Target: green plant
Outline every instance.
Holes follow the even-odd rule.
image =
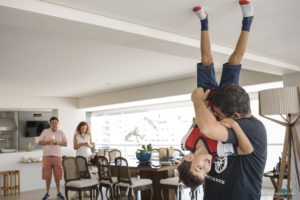
[[[143,148],[141,149],[137,149],[136,153],[136,157],[139,158],[140,156],[140,154],[145,153],[151,153],[152,151],[152,145],[150,144],[146,145],[148,146],[144,145],[140,146]]]

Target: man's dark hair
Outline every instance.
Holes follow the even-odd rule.
[[[198,177],[192,174],[191,170],[191,164],[193,164],[189,161],[184,160],[177,168],[177,169],[179,173],[179,179],[184,183],[186,187],[190,187],[193,191],[194,190],[199,186],[202,184],[203,184],[204,180],[202,180]]]
[[[222,111],[226,117],[230,117],[231,116],[236,112],[243,116],[244,115],[251,114],[250,104],[250,100],[249,96],[243,88],[238,85],[234,84],[230,84],[222,87],[220,89],[216,89],[210,98],[211,103]]]
[[[50,121],[50,124],[52,120],[57,120],[55,121],[59,122],[58,118],[54,116],[52,117],[51,117],[49,121]]]

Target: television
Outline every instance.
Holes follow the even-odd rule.
[[[48,121],[27,121],[26,124],[25,133],[25,137],[36,137],[40,136],[43,130],[49,128],[50,126],[50,125]]]

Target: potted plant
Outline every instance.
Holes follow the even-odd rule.
[[[136,152],[136,156],[139,161],[142,162],[147,162],[151,159],[152,145],[150,144],[146,145],[148,146],[142,145],[142,149],[138,149]]]

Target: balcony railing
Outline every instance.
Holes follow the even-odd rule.
[[[114,149],[119,149],[121,152],[123,157],[127,158],[128,159],[134,158],[136,157],[135,152],[136,154],[137,149],[141,149],[141,144],[113,144],[109,143],[111,144],[95,144],[95,150],[97,151],[100,149],[105,149],[109,150]],[[177,145],[171,144],[152,144],[152,148],[154,149],[159,148],[173,147],[175,149],[181,149],[180,145],[176,144]]]

